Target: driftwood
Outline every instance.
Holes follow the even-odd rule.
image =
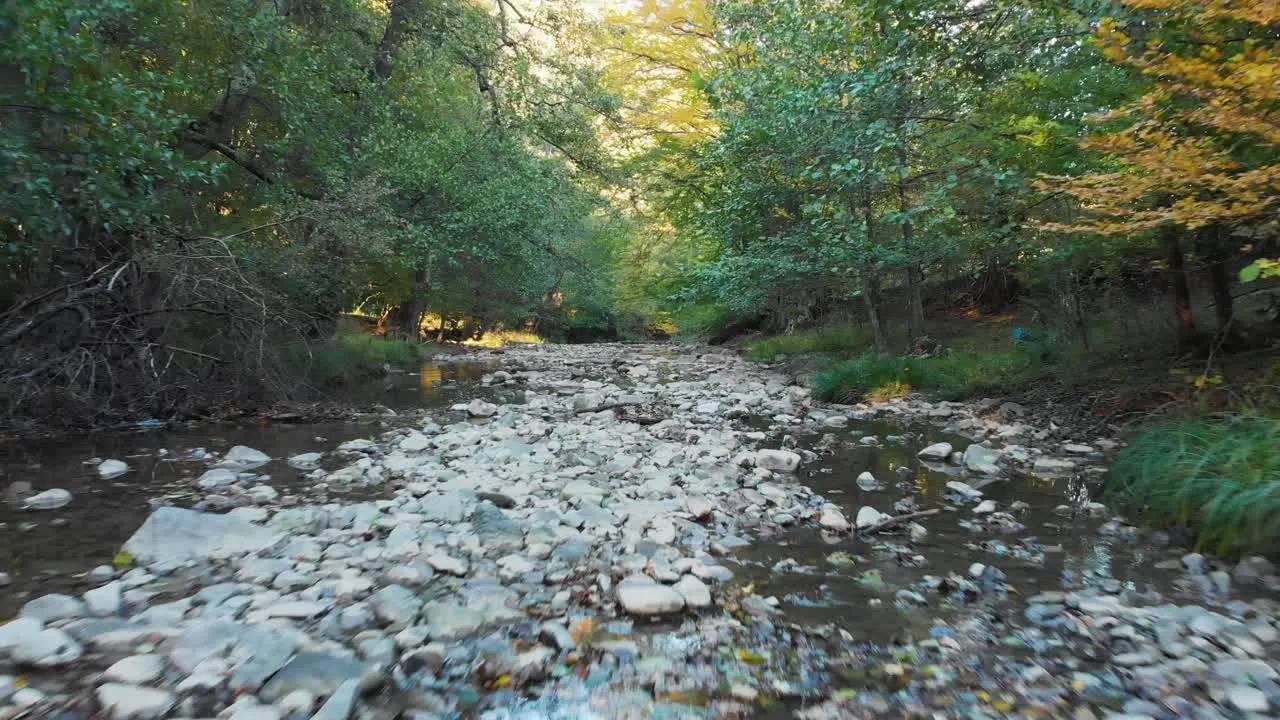
[[[920,518],[935,515],[941,512],[941,509],[935,508],[905,514],[888,518],[869,526],[857,530],[858,534],[871,533],[887,528]]]

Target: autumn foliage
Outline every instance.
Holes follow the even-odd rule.
[[[1087,215],[1078,221],[1046,226],[1058,231],[1121,234],[1173,224],[1192,230],[1209,226],[1242,227],[1273,217],[1280,204],[1280,4],[1275,0],[1126,0],[1125,7],[1137,15],[1130,21],[1107,19],[1096,29],[1095,40],[1109,59],[1138,69],[1151,83],[1148,91],[1135,100],[1097,119],[1109,129],[1089,137],[1084,147],[1113,157],[1114,169],[1076,177],[1052,177],[1042,184],[1045,189],[1065,191],[1079,199]]]

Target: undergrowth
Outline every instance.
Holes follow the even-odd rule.
[[[1106,493],[1114,505],[1156,527],[1184,528],[1196,533],[1199,548],[1223,555],[1258,553],[1274,555],[1280,550],[1280,419],[1274,416],[1231,414],[1173,421],[1153,426],[1141,433],[1114,461]]]

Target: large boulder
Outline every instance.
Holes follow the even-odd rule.
[[[278,530],[255,525],[239,516],[210,514],[176,507],[162,507],[153,512],[143,524],[125,544],[123,549],[141,563],[179,563],[194,560],[221,559],[267,549],[283,539],[283,533]]]

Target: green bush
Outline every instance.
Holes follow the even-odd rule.
[[[1115,460],[1107,486],[1107,497],[1114,505],[1156,527],[1185,527],[1197,533],[1199,547],[1219,554],[1234,555],[1245,553],[1275,554],[1280,548],[1280,419],[1261,415],[1223,415],[1164,423],[1145,430]]]

